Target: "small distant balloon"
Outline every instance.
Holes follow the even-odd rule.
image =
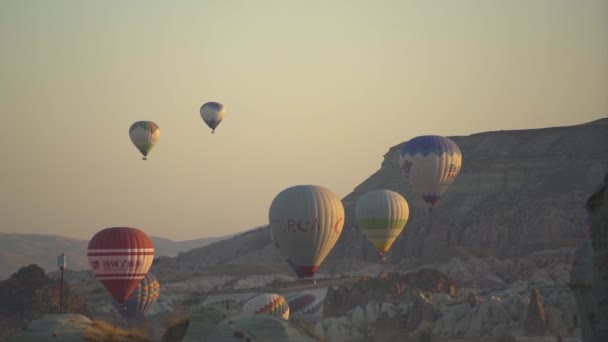
[[[217,102],[206,102],[200,109],[200,114],[204,122],[212,129],[212,133],[214,133],[216,128],[222,121],[225,114],[225,109],[223,105]]]
[[[129,135],[132,142],[141,153],[143,156],[143,160],[147,160],[147,156],[158,140],[160,135],[160,131],[158,127],[154,122],[148,121],[137,121],[131,125],[129,131]]]

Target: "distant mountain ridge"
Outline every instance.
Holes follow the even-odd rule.
[[[86,255],[88,240],[77,239],[56,235],[9,233],[0,233],[0,280],[8,278],[20,268],[32,264],[37,264],[48,272],[56,271],[56,257],[63,252],[67,256],[68,268],[74,270],[88,269],[88,263]],[[220,237],[213,237],[182,241],[174,241],[169,239],[157,237],[151,237],[155,247],[155,256],[175,257],[181,252],[200,247],[231,237],[232,235]]]
[[[454,257],[491,257],[505,259],[527,256],[539,251],[556,251],[547,254],[561,258],[562,252],[568,254],[585,239],[586,218],[584,203],[608,169],[608,117],[591,122],[570,126],[520,130],[506,130],[451,137],[458,145],[463,155],[462,169],[433,212],[433,222],[429,224],[428,206],[415,194],[409,190],[398,164],[401,143],[390,148],[378,170],[342,199],[346,216],[344,228],[340,238],[319,271],[338,274],[359,269],[365,264],[378,262],[376,251],[354,223],[354,208],[360,196],[371,190],[386,189],[398,192],[406,198],[410,207],[410,218],[403,232],[386,255],[390,263],[413,266],[445,261]],[[205,247],[194,249],[175,258],[162,258],[153,267],[154,273],[163,277],[172,277],[195,272],[205,272],[236,264],[251,265],[258,269],[270,266],[291,274],[282,256],[272,242],[269,228],[266,226]]]

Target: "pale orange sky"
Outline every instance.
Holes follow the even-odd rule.
[[[295,184],[316,184],[328,187],[342,197],[378,169],[388,148],[420,134],[463,135],[490,130],[531,128],[577,124],[608,116],[608,1],[535,0],[531,1],[247,1],[57,1],[0,0],[0,157],[0,231],[54,234],[87,239],[99,230],[111,226],[134,226],[154,235],[178,240],[230,234],[268,223],[269,204],[278,192]],[[128,128],[136,120],[152,120],[160,126],[161,138],[145,163],[128,138]],[[226,106],[226,118],[213,136],[198,115],[201,103],[217,100]]]

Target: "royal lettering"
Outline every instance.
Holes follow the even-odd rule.
[[[292,219],[288,219],[287,222],[287,228],[288,232],[295,232],[296,230],[296,221]]]
[[[142,267],[142,260],[136,259],[138,260],[130,260],[121,259],[117,260],[96,260],[91,262],[92,269],[98,269],[100,265],[103,269],[110,270],[133,269]]]
[[[128,268],[132,268],[136,267],[136,264],[138,265],[139,265],[139,261],[136,262],[135,260],[126,260],[122,262],[122,268],[124,269]]]
[[[104,260],[102,261],[103,265],[103,268],[106,269],[115,269],[119,268],[119,261],[115,260]]]
[[[300,219],[299,220],[293,219],[287,219],[286,223],[286,227],[283,231],[296,233],[299,232],[304,232],[321,231],[321,222],[316,218],[312,220],[308,220]],[[337,233],[339,233],[341,230],[340,222],[342,222],[343,218],[339,218],[334,224],[327,228],[329,228]]]

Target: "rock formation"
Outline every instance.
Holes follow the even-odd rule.
[[[323,306],[323,318],[345,316],[347,312],[359,306],[364,306],[371,301],[382,303],[383,302],[399,302],[413,293],[417,295],[419,291],[434,293],[443,293],[449,295],[457,295],[457,290],[455,284],[448,276],[436,270],[430,269],[422,269],[416,272],[406,273],[382,273],[376,278],[363,277],[351,287],[344,286],[340,286],[335,289],[330,287],[327,292]]]
[[[91,320],[83,315],[75,314],[56,314],[54,315],[45,315],[38,319],[32,321],[28,326],[9,338],[8,342],[46,342],[50,341],[65,342],[79,342],[83,341],[96,342],[108,341],[117,342],[151,342],[146,333],[137,329],[125,329],[115,327],[103,321]]]
[[[451,138],[459,145],[463,155],[463,165],[459,175],[433,212],[433,226],[429,227],[427,206],[409,189],[402,176],[398,163],[399,145],[390,148],[379,170],[354,189],[352,193],[343,198],[346,216],[344,229],[338,242],[320,269],[320,273],[339,274],[358,271],[365,265],[378,263],[377,253],[356,226],[354,220],[354,208],[359,197],[368,191],[383,188],[399,192],[407,199],[410,206],[410,219],[405,229],[387,254],[388,263],[406,268],[436,262],[444,262],[454,257],[468,258],[473,257],[481,258],[492,257],[502,260],[526,257],[543,250],[554,251],[562,250],[571,255],[577,246],[585,240],[584,224],[585,213],[581,205],[595,186],[594,179],[600,178],[608,167],[608,118],[574,126],[526,130],[489,132]],[[161,258],[151,271],[172,278],[197,272],[204,273],[216,266],[250,264],[240,271],[292,274],[273,244],[267,226],[220,242],[182,254],[176,258]]]
[[[530,336],[543,336],[547,335],[547,328],[544,307],[542,297],[539,292],[538,289],[534,288],[531,294],[530,302],[525,322],[524,323],[524,331],[525,335]]]
[[[592,336],[591,341],[608,341],[608,175],[607,173],[599,190],[589,197],[586,208],[591,216],[591,227],[590,232],[593,251],[593,267],[594,279],[592,287],[593,296],[597,305],[594,309],[586,312],[592,331]]]
[[[183,339],[184,342],[205,341],[308,341],[312,342],[316,340],[300,328],[290,322],[267,315],[250,315],[240,314],[236,311],[231,310],[227,310],[211,307],[200,306],[193,309],[191,314],[187,319],[189,322],[187,326],[187,330]],[[162,341],[174,341],[165,337]]]
[[[575,257],[570,274],[571,274],[571,280],[569,286],[576,299],[577,307],[577,313],[576,318],[581,328],[581,335],[585,341],[589,341],[592,335],[592,331],[591,320],[595,320],[595,314],[597,304],[593,294],[593,251],[590,240],[586,240],[576,252]]]

